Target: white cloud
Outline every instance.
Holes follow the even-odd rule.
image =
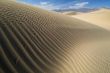
[[[59,7],[57,7],[57,6],[52,3],[48,2],[41,2],[37,5],[35,5],[41,8],[49,10],[53,10]]]
[[[75,1],[68,3],[59,5],[53,4],[55,3],[45,2],[41,2],[37,5],[35,5],[41,8],[49,10],[60,9],[78,9],[86,7],[87,4],[89,4],[89,2],[77,2],[76,4],[76,1]]]
[[[78,9],[86,7],[87,4],[88,6],[89,2],[81,2],[75,1],[62,4],[57,4],[45,1],[41,2],[40,2],[36,4],[31,4],[31,5],[39,7],[44,9],[49,10],[62,9]],[[25,2],[19,1],[25,4],[28,4]]]
[[[40,2],[41,5],[47,5],[49,3],[47,2]]]
[[[88,6],[89,2],[80,2],[82,3],[77,3],[72,6],[69,6],[69,8],[79,9],[80,8],[84,8],[87,4]]]

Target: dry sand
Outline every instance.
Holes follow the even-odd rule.
[[[100,9],[96,11],[88,13],[81,14],[74,16],[73,14],[73,17],[83,20],[96,25],[100,26],[109,30],[110,30],[110,10],[109,9],[105,9],[104,8]]]
[[[81,13],[82,12],[70,11],[66,11],[68,12],[64,12],[61,14],[68,15],[77,15]]]
[[[43,10],[36,7],[31,6],[18,3],[9,1],[2,1],[0,0],[0,73],[110,73],[110,32],[105,29],[89,23],[73,18],[68,16]]]

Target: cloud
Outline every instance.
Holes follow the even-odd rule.
[[[89,2],[78,2],[74,1],[76,2],[64,3],[66,4],[57,5],[53,3],[47,2],[40,2],[40,3],[35,6],[37,6],[44,9],[49,10],[62,9],[78,9],[86,7],[87,4],[88,6]]]
[[[35,5],[41,8],[49,10],[53,10],[59,7],[57,7],[57,6],[52,3],[48,2],[41,2],[37,5]]]
[[[72,6],[69,6],[69,8],[80,9],[81,8],[85,8],[87,4],[88,6],[89,2],[79,2],[81,3],[77,3]]]
[[[48,10],[53,10],[62,9],[60,10],[67,9],[76,9],[85,8],[87,4],[88,6],[89,2],[84,2],[74,1],[62,4],[50,3],[52,2],[46,1],[41,2],[43,1],[40,2],[35,4],[36,3],[33,4],[29,3],[34,6],[35,6]],[[17,1],[27,4],[26,2],[21,1],[17,0]]]

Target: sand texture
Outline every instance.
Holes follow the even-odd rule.
[[[85,21],[96,25],[104,28],[108,30],[110,30],[110,9],[106,9],[102,8],[103,9],[99,9],[99,10],[88,13],[85,13],[73,16],[75,15],[72,16],[74,17]]]
[[[91,23],[76,19],[77,18],[70,17],[65,15],[47,11],[31,6],[18,3],[4,0],[0,1],[0,73],[110,73],[110,32],[107,30]]]

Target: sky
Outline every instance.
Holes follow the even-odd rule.
[[[110,0],[16,0],[19,2],[32,5],[35,6],[45,9],[49,10],[62,9],[73,9],[88,8],[100,8],[105,7],[110,8]]]

